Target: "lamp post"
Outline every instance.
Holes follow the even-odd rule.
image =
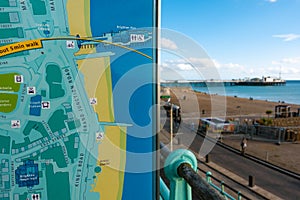
[[[171,102],[170,113],[170,151],[173,151],[173,105]]]
[[[238,106],[235,108],[239,109],[239,119],[238,132],[240,131],[241,119],[241,106]]]
[[[239,109],[239,122],[241,119],[241,106],[238,106],[235,108]]]

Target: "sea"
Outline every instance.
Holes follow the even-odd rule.
[[[258,100],[263,100],[275,102],[282,102],[290,104],[295,104],[300,105],[300,80],[287,80],[286,85],[280,86],[214,86],[208,87],[190,84],[193,90],[210,94],[214,94],[228,96],[244,98],[250,98]],[[175,85],[178,86],[178,84]],[[171,86],[173,85],[168,85]]]
[[[152,125],[153,120],[149,116],[149,111],[153,106],[153,99],[152,95],[155,85],[148,84],[153,80],[153,73],[152,68],[149,68],[153,61],[132,51],[128,51],[128,49],[120,48],[116,46],[99,44],[97,47],[97,52],[111,52],[115,55],[110,57],[110,72],[112,76],[114,121],[120,123],[129,124],[126,128],[126,159],[126,163],[124,175],[124,182],[119,184],[124,187],[119,190],[119,194],[112,194],[125,199],[132,199],[132,194],[134,194],[136,199],[155,199],[156,188],[154,186],[156,171],[152,162],[156,159],[153,153],[156,149],[155,140],[156,142],[156,131]],[[131,0],[122,0],[118,1],[104,0],[90,0],[90,10],[91,14],[90,23],[93,37],[99,37],[106,33],[116,33],[124,29],[126,30],[144,27],[153,27],[154,19],[153,15],[154,5],[154,1],[150,0],[135,1]],[[150,39],[147,43],[133,43],[128,47],[136,49],[145,54],[151,57],[153,56],[153,44]],[[127,36],[123,32],[122,35],[114,34],[116,38],[122,39]],[[142,73],[139,67],[144,65]],[[126,88],[122,92],[120,88]]]

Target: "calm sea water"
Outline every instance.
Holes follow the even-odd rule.
[[[239,97],[248,98],[252,97],[253,99],[273,101],[276,102],[280,101],[284,101],[285,103],[298,104],[300,105],[300,81],[298,80],[296,81],[287,81],[285,86],[237,86],[215,87],[209,87],[211,88],[204,87],[200,87],[192,86],[194,90],[201,92],[207,92],[205,93],[224,95],[231,96],[235,96]]]

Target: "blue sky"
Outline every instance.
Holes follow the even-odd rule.
[[[162,28],[174,30],[193,40],[204,49],[218,71],[221,79],[225,79],[268,76],[279,76],[280,70],[282,78],[287,79],[300,79],[300,0],[188,0],[184,1],[174,0],[162,0]],[[162,79],[175,79],[171,71],[175,71],[182,75],[186,79],[196,79],[198,78],[190,65],[197,66],[189,61],[191,58],[184,59],[177,56],[173,56],[168,53],[163,53],[162,60],[162,68],[161,75]],[[180,41],[164,38],[163,42],[168,42],[162,47],[170,47],[171,42],[174,48],[178,48]],[[199,71],[208,70],[201,65]],[[208,79],[203,74],[201,79]]]

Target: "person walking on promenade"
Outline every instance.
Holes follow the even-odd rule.
[[[244,136],[241,142],[241,155],[245,155],[245,151],[247,146],[247,140]]]

